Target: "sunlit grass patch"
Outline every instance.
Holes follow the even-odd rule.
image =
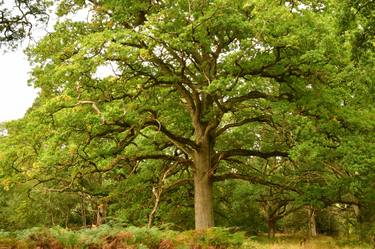
[[[254,237],[246,240],[241,248],[248,249],[370,249],[374,248],[368,244],[359,242],[354,242],[350,243],[346,241],[335,240],[334,238],[327,236],[320,235],[314,238],[309,238],[309,239],[301,237],[283,236],[277,237],[273,239],[269,239],[264,237]]]

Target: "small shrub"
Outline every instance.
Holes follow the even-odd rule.
[[[80,245],[79,234],[79,233],[58,227],[53,227],[55,228],[51,228],[50,231],[53,237],[61,243],[64,248],[68,249],[72,249],[77,247]]]
[[[133,242],[135,244],[143,245],[151,249],[157,249],[159,246],[159,244],[162,239],[162,232],[159,230],[155,228],[148,229],[143,227],[144,228],[134,227],[130,227],[126,229],[126,230],[131,233],[134,237]]]
[[[29,234],[29,237],[26,239],[31,242],[30,244],[35,246],[32,248],[42,248],[59,249],[63,249],[63,247],[54,237],[51,233],[51,231],[47,229],[43,229],[38,232]]]
[[[159,244],[158,249],[175,249],[174,244],[172,240],[166,239],[168,240],[161,240]]]

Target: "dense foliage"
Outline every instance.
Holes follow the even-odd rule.
[[[41,89],[39,96],[24,118],[3,124],[3,134],[0,138],[1,225],[5,229],[17,229],[41,225],[75,227],[109,223],[166,227],[177,229],[205,229],[215,225],[244,230],[252,233],[268,231],[271,237],[276,231],[295,232],[301,231],[315,236],[317,232],[371,239],[375,234],[375,169],[374,151],[375,111],[373,11],[373,0],[364,5],[357,1],[324,1],[178,0],[135,1],[117,0],[87,1],[60,0],[57,12],[59,18],[54,31],[28,50],[33,69],[30,83]],[[74,19],[76,15],[88,17]]]

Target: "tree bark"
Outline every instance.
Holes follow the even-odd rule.
[[[81,195],[81,212],[82,226],[85,227],[87,226],[86,208],[84,200],[84,197],[85,196]]]
[[[96,226],[100,226],[100,225],[104,224],[104,223],[106,216],[106,205],[105,203],[103,204],[104,203],[97,205],[96,220]]]
[[[194,156],[194,182],[195,196],[194,200],[195,212],[195,228],[198,230],[206,229],[214,226],[213,198],[213,179],[211,169],[211,147],[209,141],[205,141],[200,144],[201,145],[199,149],[195,151]]]
[[[314,237],[318,236],[317,235],[316,220],[316,216],[315,211],[316,211],[313,207],[309,206],[308,208],[309,224],[309,236]]]
[[[275,220],[271,219],[268,219],[268,238],[274,238],[275,236],[275,222],[276,224]]]
[[[160,201],[160,197],[162,193],[162,191],[161,187],[153,187],[152,191],[155,198],[154,206],[152,210],[149,215],[148,220],[148,226],[146,226],[150,229],[152,226],[155,215],[159,206]]]

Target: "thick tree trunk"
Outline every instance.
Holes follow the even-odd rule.
[[[214,226],[213,203],[213,187],[211,167],[211,162],[210,147],[209,143],[205,143],[207,144],[202,144],[201,148],[195,152],[194,159],[194,182],[195,196],[194,200],[195,208],[195,227],[197,230],[206,229]]]

